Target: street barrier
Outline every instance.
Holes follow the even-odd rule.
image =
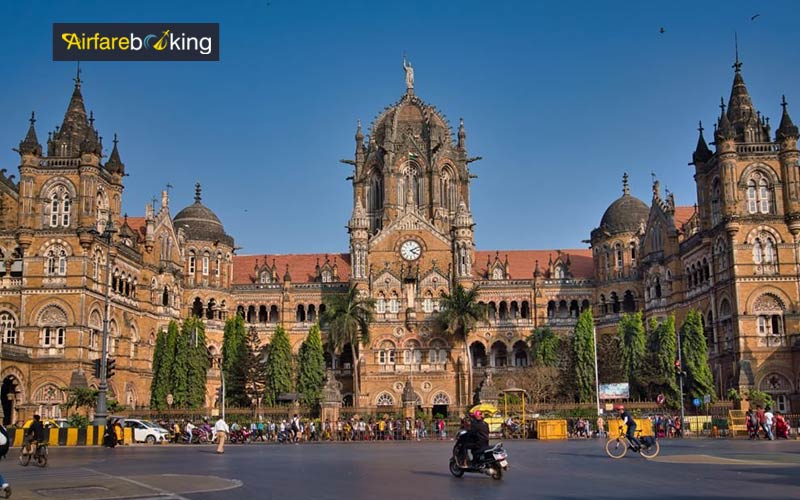
[[[45,436],[44,439],[50,446],[97,446],[102,445],[102,440],[105,430],[105,426],[90,426],[85,428],[50,428],[44,429]],[[9,429],[9,438],[14,447],[21,447],[23,443],[25,430],[16,428],[18,429]],[[131,444],[133,441],[133,429],[129,428],[123,428],[123,444]]]
[[[543,440],[563,440],[567,439],[567,420],[538,420],[538,439]]]

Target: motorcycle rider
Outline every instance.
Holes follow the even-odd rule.
[[[188,442],[191,443],[193,438],[193,431],[195,427],[191,420],[186,423],[185,428],[186,433]]]
[[[479,455],[480,451],[488,447],[489,443],[489,429],[488,425],[484,420],[481,410],[475,410],[471,416],[469,430],[459,439],[462,443],[459,454],[460,466],[464,468],[468,467],[467,460],[467,451],[471,450],[473,463]]]
[[[635,433],[637,425],[633,418],[625,409],[624,405],[617,405],[616,408],[619,414],[619,418],[622,420],[624,425],[626,425],[626,435],[633,447],[634,451],[638,452],[641,447],[639,440],[635,437]]]

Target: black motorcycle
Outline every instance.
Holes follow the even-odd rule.
[[[453,454],[450,460],[449,467],[451,474],[456,477],[462,477],[466,472],[487,474],[496,480],[502,479],[504,473],[509,467],[507,459],[507,454],[501,443],[497,443],[492,447],[479,451],[477,456],[473,460],[469,461],[467,467],[462,467],[459,463],[460,452],[464,444],[464,437],[468,432],[462,429],[458,434],[453,450]]]

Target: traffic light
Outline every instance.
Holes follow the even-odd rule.
[[[681,371],[681,364],[680,360],[677,360],[674,362],[675,372],[679,374]]]
[[[99,358],[94,360],[94,377],[97,379],[101,378],[100,377],[101,369],[101,361]]]
[[[115,372],[115,366],[116,362],[115,358],[110,358],[110,356],[107,360],[106,365],[107,363],[106,372],[106,378],[109,379],[113,377]]]
[[[223,400],[224,394],[223,388],[221,385],[217,390],[217,404],[219,404],[221,405]]]

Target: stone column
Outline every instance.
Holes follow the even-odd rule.
[[[404,418],[408,418],[415,419],[416,395],[410,378],[406,380],[403,392],[402,398],[403,410],[403,414]]]

